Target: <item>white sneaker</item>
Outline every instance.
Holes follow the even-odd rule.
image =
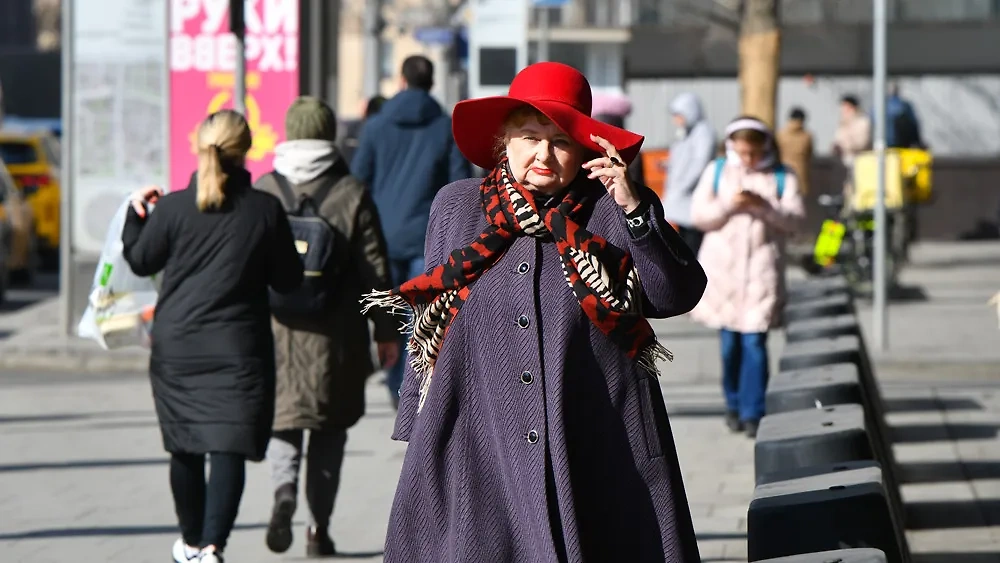
[[[175,563],[190,563],[195,562],[199,559],[200,551],[197,549],[192,549],[185,545],[183,539],[178,539],[174,544],[172,550],[173,559]]]
[[[200,557],[197,561],[200,563],[224,563],[224,559],[221,553],[216,552],[201,552]]]

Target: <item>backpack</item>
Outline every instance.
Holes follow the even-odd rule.
[[[319,213],[319,209],[332,188],[341,178],[334,177],[324,184],[311,196],[302,196],[297,198],[288,180],[274,171],[272,175],[281,193],[283,205],[286,211],[294,240],[305,270],[302,284],[291,293],[281,294],[269,289],[271,312],[278,321],[327,318],[328,308],[336,296],[337,278],[341,272],[337,259],[342,248],[341,235]]]
[[[780,163],[775,166],[774,171],[777,183],[777,196],[779,200],[782,198],[784,189],[786,173],[786,168]],[[713,194],[717,195],[718,193],[720,179],[726,159],[725,157],[720,157],[715,160],[715,168],[713,184]]]

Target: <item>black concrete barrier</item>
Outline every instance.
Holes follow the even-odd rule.
[[[854,312],[853,299],[849,294],[835,294],[813,299],[807,299],[789,302],[784,309],[784,319],[786,323],[815,318],[844,314],[850,314]]]
[[[748,539],[749,561],[821,562],[882,561],[893,563],[910,563],[898,476],[885,417],[886,410],[858,320],[849,286],[841,276],[828,276],[789,284],[784,350],[780,356],[778,373],[770,379],[767,391],[767,414],[761,421],[755,446],[755,494],[748,511]]]
[[[870,462],[866,465],[834,465],[823,468],[806,468],[800,476],[792,475],[787,479],[757,486],[748,511],[748,560],[754,562],[846,548],[875,548],[884,554],[886,563],[903,563],[908,561],[905,548],[900,542],[901,530],[894,518],[887,495],[882,471],[876,463]],[[816,559],[798,559],[794,561],[812,561]]]
[[[863,405],[864,402],[858,367],[850,362],[797,370],[780,372],[772,377],[768,383],[766,394],[766,413],[770,415],[792,411],[816,408],[833,405],[854,404]]]
[[[887,563],[887,558],[881,550],[870,548],[862,548],[858,549],[844,549],[797,555],[764,560],[759,563]]]
[[[845,462],[876,459],[866,425],[864,408],[857,404],[847,404],[767,415],[761,420],[755,443],[755,481],[760,484],[763,475],[784,471]]]
[[[849,313],[839,315],[805,319],[788,323],[785,332],[786,342],[797,342],[805,340],[828,338],[853,335],[860,336],[861,330],[856,315]]]
[[[882,465],[894,509],[902,521],[904,513],[902,501],[899,495],[899,481],[888,426],[885,421],[885,408],[877,381],[862,336],[858,334],[787,342],[779,361],[779,371],[798,370],[847,363],[857,366],[863,396],[862,402],[868,423],[867,427],[873,444],[876,458]]]
[[[845,277],[841,276],[831,276],[827,277],[821,277],[811,278],[789,282],[786,290],[788,302],[791,303],[807,299],[814,299],[836,294],[851,294],[851,288]]]

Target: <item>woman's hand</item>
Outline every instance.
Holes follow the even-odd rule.
[[[132,207],[140,218],[145,218],[146,214],[145,203],[155,203],[163,194],[162,189],[157,186],[150,185],[140,189],[132,193],[130,197]]]
[[[742,211],[748,211],[769,205],[767,201],[757,193],[750,191],[740,191],[734,197],[733,201],[735,209]]]
[[[616,202],[627,214],[637,208],[641,202],[636,189],[629,180],[627,173],[627,167],[617,150],[610,142],[596,135],[591,135],[591,139],[605,150],[606,155],[582,164],[583,168],[590,171],[588,178],[592,179],[599,178]]]

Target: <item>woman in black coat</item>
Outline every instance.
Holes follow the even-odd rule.
[[[208,116],[198,131],[198,168],[187,189],[161,196],[158,187],[135,194],[122,236],[125,258],[136,276],[150,276],[162,272],[162,283],[154,316],[150,368],[151,384],[165,449],[171,453],[170,480],[182,536],[174,545],[173,556],[176,562],[218,563],[236,517],[245,481],[245,460],[262,461],[270,435],[275,401],[275,361],[267,287],[283,293],[296,289],[303,279],[303,269],[284,210],[276,197],[252,188],[250,175],[244,168],[245,156],[251,145],[251,134],[245,118],[229,109]],[[210,481],[205,481],[205,454],[210,455]],[[156,210],[147,211],[154,201]]]

